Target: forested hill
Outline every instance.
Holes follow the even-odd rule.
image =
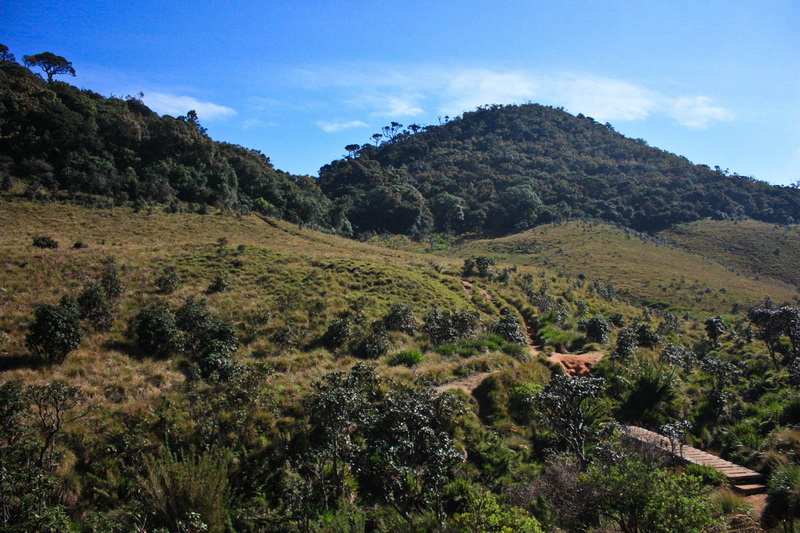
[[[158,116],[137,97],[106,98],[89,90],[82,90],[61,81],[47,82],[14,61],[0,61],[0,185],[3,190],[23,191],[30,197],[64,195],[80,201],[146,204],[150,202],[169,204],[177,211],[192,205],[203,210],[208,205],[242,211],[253,209],[322,230],[349,233],[347,221],[318,188],[315,179],[307,176],[294,176],[275,169],[267,157],[255,150],[210,140],[193,111],[185,117]]]
[[[530,104],[517,106],[491,106],[469,112],[442,125],[404,130],[396,122],[374,138],[377,145],[349,146],[350,155],[320,169],[320,183],[327,196],[348,207],[348,216],[357,232],[370,231],[415,234],[438,232],[504,234],[519,232],[536,224],[570,218],[594,217],[642,230],[657,231],[679,223],[705,218],[726,219],[750,218],[770,222],[784,223],[800,220],[800,191],[786,187],[775,187],[748,177],[729,175],[652,147],[642,140],[626,138],[589,117],[572,115],[560,109]]]

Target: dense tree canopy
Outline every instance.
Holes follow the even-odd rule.
[[[488,106],[441,125],[400,131],[395,127],[377,136],[378,145],[365,144],[358,150],[349,145],[350,156],[322,167],[319,180],[326,195],[346,206],[357,231],[399,231],[412,235],[429,227],[432,231],[457,233],[510,234],[542,223],[577,217],[599,218],[641,230],[656,231],[683,222],[704,218],[731,219],[749,218],[780,223],[791,222],[800,219],[800,191],[787,187],[775,187],[753,179],[690,163],[687,159],[649,146],[642,139],[627,139],[610,128],[582,115],[573,116],[560,109],[531,104],[518,106]],[[400,191],[390,209],[408,214],[394,219],[392,228],[373,212],[375,196],[386,197],[388,191]]]
[[[41,67],[48,76],[49,84],[14,61],[12,55],[1,50],[4,59],[0,63],[0,183],[6,191],[17,185],[23,187],[32,198],[46,194],[65,193],[72,196],[106,197],[118,203],[131,202],[141,205],[150,202],[170,204],[177,209],[188,204],[210,205],[239,211],[253,209],[322,230],[348,232],[348,222],[322,193],[312,178],[292,175],[275,169],[268,158],[258,151],[231,144],[216,142],[209,138],[193,110],[184,117],[159,116],[142,102],[141,95],[109,98],[52,79],[52,75],[74,72],[70,64],[57,56],[26,56],[26,65]]]

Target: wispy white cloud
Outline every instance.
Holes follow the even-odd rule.
[[[343,122],[336,122],[318,121],[317,124],[322,130],[328,133],[334,133],[354,128],[365,127],[369,125],[362,121],[356,120]]]
[[[706,129],[712,122],[719,121],[729,121],[734,119],[733,112],[725,108],[713,105],[710,98],[703,96],[689,98],[685,97],[676,99],[672,102],[672,106],[671,115],[680,123],[690,128],[697,129]]]
[[[201,120],[212,120],[234,116],[238,113],[232,108],[210,102],[201,101],[190,96],[153,92],[145,94],[144,99],[145,103],[152,109],[161,114],[166,114],[175,116],[184,115],[191,110],[195,110]]]
[[[662,96],[654,92],[622,80],[590,76],[569,76],[569,77],[553,79],[546,84],[548,89],[547,99],[553,102],[561,101],[561,105],[575,113],[584,113],[602,122],[613,121],[633,121],[646,119],[659,109]]]
[[[444,79],[442,94],[444,98],[439,107],[439,112],[455,115],[482,105],[522,102],[532,98],[537,94],[541,84],[537,79],[530,75],[522,72],[499,72],[482,69],[470,69],[447,73],[443,73]]]
[[[304,70],[297,79],[307,90],[334,95],[341,106],[362,117],[385,117],[397,119],[435,113],[454,116],[483,105],[534,102],[563,107],[575,114],[582,113],[601,121],[640,121],[655,116],[667,116],[689,128],[706,128],[716,122],[733,120],[734,112],[717,104],[708,96],[674,96],[622,79],[585,74],[541,74],[525,69],[450,68],[425,65],[398,66],[386,65],[349,65],[335,69]]]

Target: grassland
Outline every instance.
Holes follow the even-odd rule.
[[[567,272],[574,276],[582,274],[588,278],[613,283],[617,290],[628,294],[641,304],[699,314],[728,313],[736,304],[741,309],[762,301],[766,295],[778,302],[793,302],[797,294],[795,286],[780,279],[770,278],[754,279],[734,269],[732,260],[726,265],[685,250],[662,245],[642,238],[636,234],[608,225],[583,222],[571,222],[565,224],[543,226],[523,233],[497,239],[469,241],[436,253],[448,257],[468,257],[474,255],[488,255],[500,262],[532,268],[544,268]],[[728,239],[735,242],[739,232],[728,231]],[[791,270],[791,262],[781,268]],[[746,233],[747,226],[741,226],[742,233]]]
[[[678,226],[662,233],[669,242],[687,251],[704,257],[756,279],[766,279],[777,280],[793,286],[800,285],[800,271],[796,268],[800,261],[800,228],[796,225],[777,225],[751,220],[733,222],[727,221],[712,221],[706,220]]]

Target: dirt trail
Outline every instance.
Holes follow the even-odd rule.
[[[475,293],[476,287],[470,282],[466,280],[462,280],[462,286],[469,299],[472,299]],[[478,292],[485,298],[493,304],[497,305],[496,304],[494,297],[486,290],[480,287],[477,287]]]
[[[571,354],[553,353],[547,358],[551,361],[561,364],[569,376],[585,376],[590,374],[592,369],[605,355],[600,352],[591,352],[584,354]],[[496,370],[476,374],[462,378],[437,386],[436,390],[441,392],[456,389],[462,390],[468,394],[472,394],[487,377],[501,371]],[[461,280],[462,286],[467,296],[471,299],[477,290],[489,301],[496,305],[495,299],[489,292],[482,288],[478,287],[466,280]],[[530,325],[526,323],[525,332],[526,340],[533,358],[538,357],[542,352],[533,342],[532,329]]]
[[[459,389],[471,395],[481,384],[487,377],[496,373],[500,372],[500,370],[495,370],[493,371],[485,372],[458,379],[442,385],[437,386],[435,389],[440,392],[456,389]]]

